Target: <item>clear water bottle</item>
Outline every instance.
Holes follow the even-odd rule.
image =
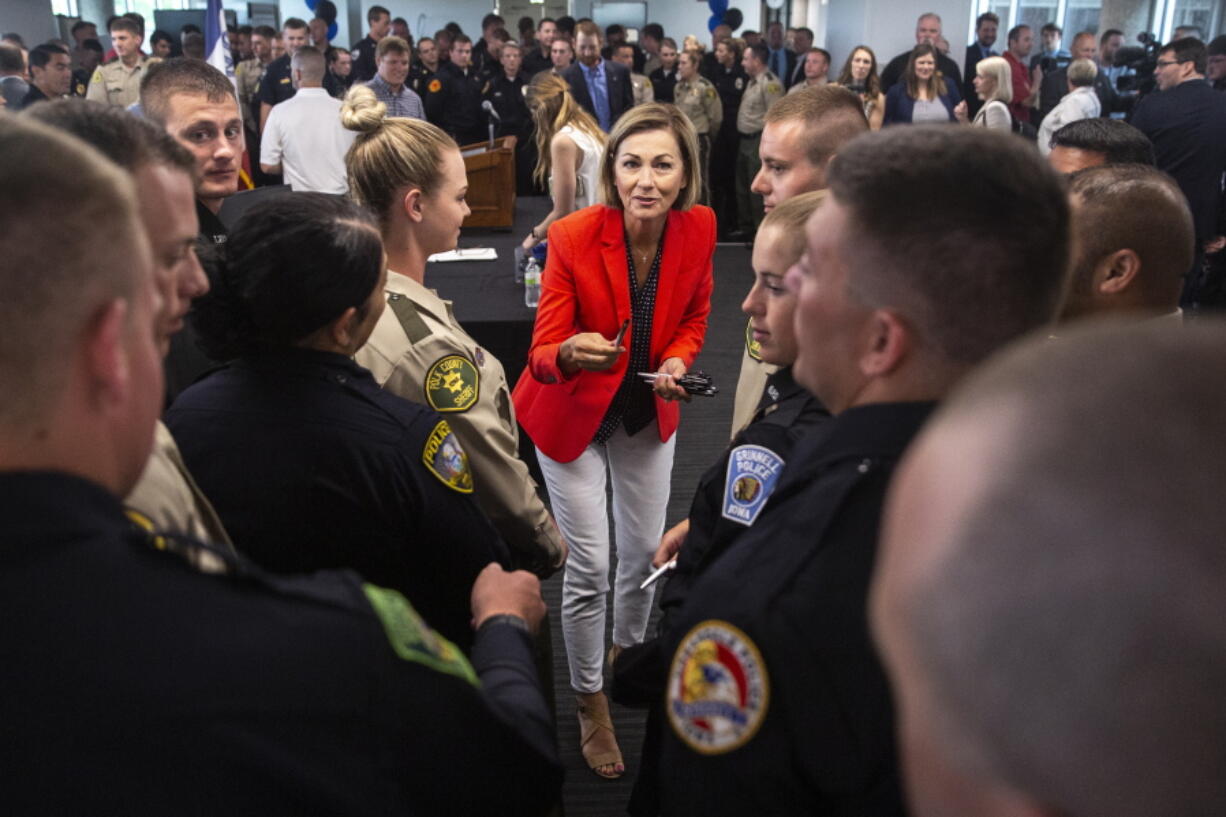
[[[539,305],[540,291],[541,266],[535,257],[529,257],[524,269],[525,305],[531,308],[535,308]]]

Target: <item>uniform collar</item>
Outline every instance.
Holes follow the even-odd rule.
[[[4,551],[24,538],[47,542],[62,540],[65,534],[85,534],[99,530],[113,529],[124,522],[123,511],[119,500],[99,484],[71,474],[51,471],[17,471],[0,473],[0,513],[6,521],[7,536],[0,544],[0,562],[11,556]],[[21,536],[23,531],[28,533],[28,537]]]
[[[254,370],[274,370],[280,375],[322,375],[330,379],[337,377],[371,378],[369,371],[356,363],[353,359],[337,353],[298,347],[278,347],[265,349],[245,356],[231,364],[235,368]]]
[[[799,443],[791,460],[799,465],[792,477],[816,473],[830,463],[851,458],[899,457],[913,439],[936,406],[935,401],[870,404],[847,409],[825,424],[819,434],[811,433]]]
[[[784,401],[805,390],[795,382],[792,372],[792,366],[780,369],[768,376],[764,390],[756,411],[761,411],[765,408]]]
[[[385,288],[387,292],[399,294],[411,300],[419,309],[427,312],[439,322],[446,323],[453,314],[451,301],[441,299],[435,290],[426,287],[408,276],[389,269]]]

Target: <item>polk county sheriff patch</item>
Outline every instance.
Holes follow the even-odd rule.
[[[440,412],[460,412],[465,411],[475,404],[479,395],[479,372],[475,365],[466,357],[459,355],[448,355],[435,362],[427,372],[425,380],[425,393],[430,406]]]
[[[666,702],[668,717],[674,733],[693,750],[704,755],[724,754],[745,745],[754,735],[764,720],[769,701],[769,679],[765,664],[758,649],[744,632],[729,623],[717,620],[708,620],[697,625],[686,635],[675,652],[669,672]]]
[[[753,524],[776,485],[785,462],[770,449],[757,445],[740,445],[731,451],[727,467],[721,515],[725,518],[749,527]]]
[[[431,432],[423,449],[422,459],[427,469],[446,485],[456,491],[463,493],[473,493],[473,480],[467,456],[455,435],[446,421],[440,421]]]
[[[753,339],[752,324],[752,319],[746,323],[745,336],[745,340],[746,350],[749,356],[755,360],[760,362],[762,360],[760,354],[761,347],[759,342]]]

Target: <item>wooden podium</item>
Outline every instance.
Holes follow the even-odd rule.
[[[503,137],[495,140],[492,151],[487,141],[460,147],[467,174],[468,187],[467,202],[472,211],[463,223],[463,227],[489,227],[511,229],[513,225],[516,201],[515,155],[514,137]]]

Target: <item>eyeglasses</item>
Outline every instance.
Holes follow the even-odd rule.
[[[1159,68],[1167,67],[1167,66],[1180,64],[1185,62],[1189,62],[1192,60],[1158,60],[1155,65]]]

